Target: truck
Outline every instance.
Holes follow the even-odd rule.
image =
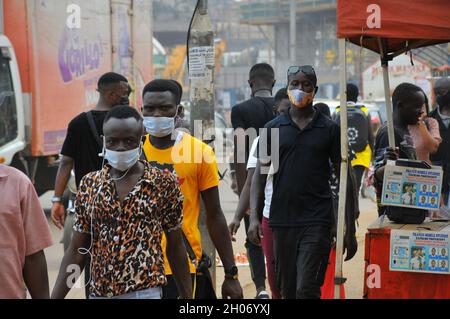
[[[97,84],[99,77],[106,72],[114,71],[126,76],[133,90],[129,103],[136,107],[142,105],[141,92],[146,83],[152,79],[152,1],[141,0],[0,0],[0,163],[13,166],[27,174],[34,183],[38,196],[53,189],[56,175],[60,151],[65,138],[68,124],[77,115],[94,107],[98,99]]]

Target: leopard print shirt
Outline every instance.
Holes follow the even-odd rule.
[[[145,172],[134,188],[126,197],[123,203],[120,202],[113,182],[109,173],[111,168],[108,164],[100,171],[89,173],[82,179],[75,204],[75,214],[74,230],[81,233],[92,234],[92,252],[90,291],[91,295],[102,297],[109,297],[121,295],[140,290],[165,285],[166,281],[163,254],[161,244],[162,235],[164,231],[168,232],[181,228],[183,197],[177,179],[169,172],[160,170],[151,166],[144,161]]]

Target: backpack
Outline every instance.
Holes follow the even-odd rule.
[[[347,106],[348,122],[348,128],[347,130],[349,143],[352,149],[357,153],[361,152],[365,150],[368,144],[369,132],[369,127],[368,118],[366,114],[360,105],[353,106]],[[336,111],[335,121],[340,125],[340,107]]]

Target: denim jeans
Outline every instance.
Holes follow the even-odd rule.
[[[162,289],[161,287],[157,287],[155,288],[151,288],[137,291],[122,295],[110,297],[99,297],[93,296],[91,295],[89,299],[161,299],[162,297]]]

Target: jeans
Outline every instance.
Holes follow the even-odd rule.
[[[99,297],[93,296],[91,295],[89,299],[161,299],[162,297],[162,288],[160,287],[156,287],[154,288],[150,288],[137,291],[122,295],[116,296],[110,297],[112,298],[104,297]]]
[[[285,228],[273,228],[274,244],[274,249],[276,265],[276,269],[277,285],[281,294],[284,299],[320,299],[321,295],[321,287],[323,284],[328,262],[332,242],[330,226],[319,225],[312,226]]]
[[[247,251],[248,258],[251,272],[251,276],[256,288],[256,289],[265,288],[266,273],[265,268],[265,263],[264,254],[261,246],[253,245],[247,237],[245,244]],[[244,220],[246,233],[248,232],[249,224],[250,226],[249,216],[245,214]]]

